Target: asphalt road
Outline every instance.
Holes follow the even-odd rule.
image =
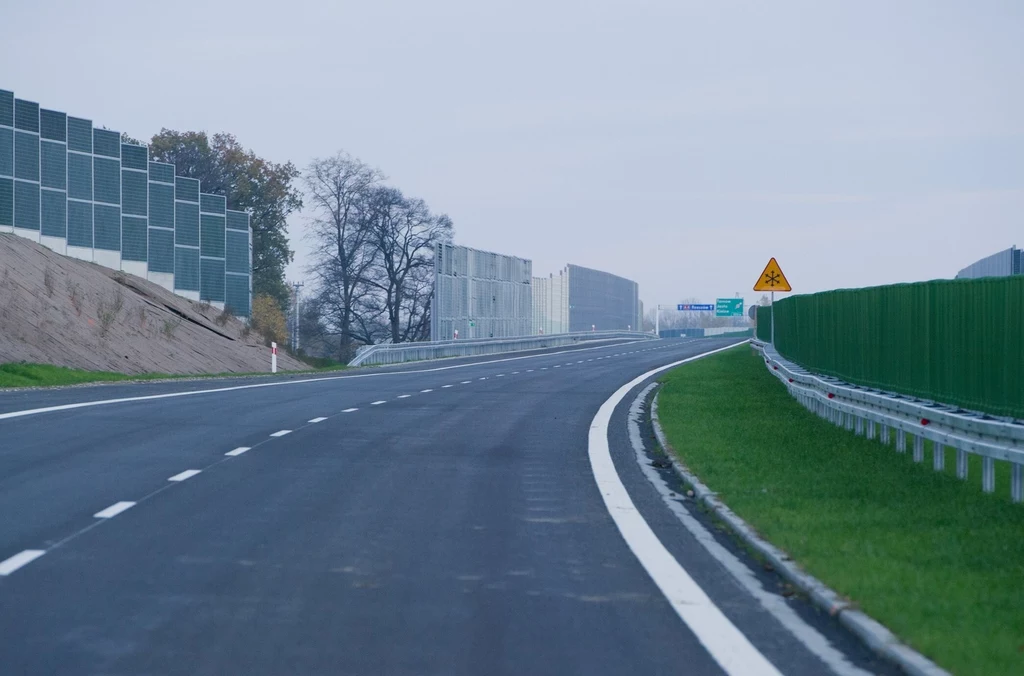
[[[626,543],[601,499],[588,458],[587,433],[597,410],[618,387],[654,367],[736,342],[728,338],[631,343],[513,358],[504,355],[277,384],[264,380],[149,384],[0,394],[0,571],[0,634],[0,674],[721,674],[721,662],[680,619]],[[783,674],[829,674],[829,667],[758,601],[671,515],[642,471],[625,429],[630,396],[614,411],[608,436],[614,464],[633,500],[662,543],[750,643]],[[856,669],[885,670],[854,640],[797,598],[785,600]],[[184,394],[3,418],[17,410],[174,393]]]

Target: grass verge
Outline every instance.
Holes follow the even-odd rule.
[[[764,537],[787,552],[809,572],[848,598],[915,648],[956,674],[1024,674],[1024,506],[1010,503],[1005,481],[998,482],[996,495],[980,491],[980,465],[972,463],[969,482],[958,481],[951,471],[933,472],[930,451],[924,463],[913,463],[912,457],[829,424],[800,406],[745,345],[677,368],[664,376],[658,411],[668,440],[688,467]]]
[[[115,372],[81,370],[44,364],[28,363],[0,363],[0,388],[62,386],[88,383],[151,380],[205,378],[261,376],[270,376],[267,372],[203,374],[167,374],[159,373],[127,374]],[[277,376],[285,376],[343,370],[345,365],[336,364],[319,368],[297,371],[280,371]]]

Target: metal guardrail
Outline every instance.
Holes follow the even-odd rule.
[[[838,379],[814,374],[782,358],[772,346],[754,339],[751,346],[763,355],[770,372],[781,380],[800,403],[819,416],[856,433],[889,445],[894,437],[897,452],[904,453],[907,449],[907,435],[910,435],[914,462],[924,462],[924,440],[933,441],[933,469],[941,472],[945,467],[945,447],[956,449],[956,476],[965,481],[968,477],[968,454],[979,455],[982,460],[982,490],[991,493],[995,488],[995,460],[1010,462],[1010,499],[1017,503],[1024,501],[1024,423],[1007,419],[1001,419],[951,406],[849,384]]]
[[[598,331],[505,338],[474,339],[374,345],[361,349],[349,364],[350,366],[371,365],[383,365],[422,360],[485,355],[574,345],[583,342],[624,339],[656,339],[653,334],[631,331]]]

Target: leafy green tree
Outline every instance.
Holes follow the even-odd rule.
[[[150,156],[152,160],[174,164],[178,175],[200,180],[202,192],[225,195],[229,209],[250,211],[253,239],[253,294],[272,296],[282,309],[287,307],[290,298],[284,275],[285,266],[294,258],[287,237],[287,216],[302,207],[301,194],[293,184],[300,174],[292,163],[273,163],[242,147],[232,134],[220,133],[209,136],[204,132],[185,132],[163,129],[150,140]]]

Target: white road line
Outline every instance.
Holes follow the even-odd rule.
[[[488,378],[486,377],[480,377],[479,380],[485,380]]]
[[[650,464],[640,429],[640,423],[643,416],[642,409],[648,392],[657,386],[652,382],[639,392],[629,410],[628,421],[629,438],[641,471],[662,497],[664,504],[693,536],[735,579],[766,611],[770,613],[799,641],[826,664],[836,676],[870,676],[869,672],[856,667],[823,635],[803,620],[783,596],[768,591],[752,569],[717,541],[713,535],[701,524],[679,500],[675,492],[657,470]]]
[[[353,408],[348,408],[343,410],[342,412],[345,413],[349,413],[354,412],[359,410],[358,408],[352,407]]]
[[[285,429],[276,432],[269,435],[271,437],[282,437],[290,433],[293,430],[289,430]]]
[[[302,379],[252,384],[197,390],[103,400],[80,402],[53,406],[0,413],[0,420],[16,418],[40,414],[124,403],[165,399],[270,387],[290,386],[350,379],[396,376],[411,374],[430,373],[497,363],[546,357],[573,352],[606,349],[606,344],[592,347],[505,358],[480,362],[473,362],[432,368],[375,373],[370,373]]]
[[[137,503],[129,501],[120,501],[94,514],[94,518],[111,518],[133,507]]]
[[[520,373],[519,371],[514,371],[513,370],[512,375],[516,375]]]
[[[468,380],[464,381],[461,381],[460,384],[471,384],[472,381]]]
[[[429,388],[427,389],[421,390],[420,393],[429,393],[433,391],[434,390]]]
[[[505,374],[498,374],[494,377],[504,377]]]
[[[530,373],[534,372],[534,369],[527,369],[526,373]]]
[[[397,399],[403,399],[411,397],[412,396],[408,394],[398,395]]]
[[[561,365],[556,365],[552,368],[560,368]]]
[[[314,424],[321,422],[328,419],[325,417],[317,417],[307,421],[307,423]]]
[[[548,367],[541,367],[541,370],[547,370]]]
[[[600,408],[589,427],[588,454],[593,474],[608,512],[628,545],[675,611],[726,673],[746,676],[779,676],[779,672],[728,619],[665,547],[635,506],[620,478],[611,457],[608,438],[610,420],[616,407],[634,387],[656,374],[682,364],[735,346],[714,350],[653,369],[635,378],[618,389]]]
[[[168,478],[168,481],[177,482],[181,482],[193,477],[201,473],[202,470],[190,469],[182,472],[173,476]]]
[[[8,558],[0,563],[0,576],[7,576],[24,566],[45,554],[45,550],[36,550],[28,549]]]
[[[443,385],[442,388],[448,388],[453,387],[453,385],[449,385],[451,384],[447,385]],[[464,381],[463,384],[464,384],[470,381]]]
[[[379,400],[371,403],[371,405],[375,405],[373,406],[380,405],[386,403],[386,400]]]
[[[239,447],[228,452],[224,454],[227,456],[237,456],[242,454],[252,449],[249,447]]]
[[[581,364],[584,363],[583,360],[582,360],[576,362],[577,364]]]

